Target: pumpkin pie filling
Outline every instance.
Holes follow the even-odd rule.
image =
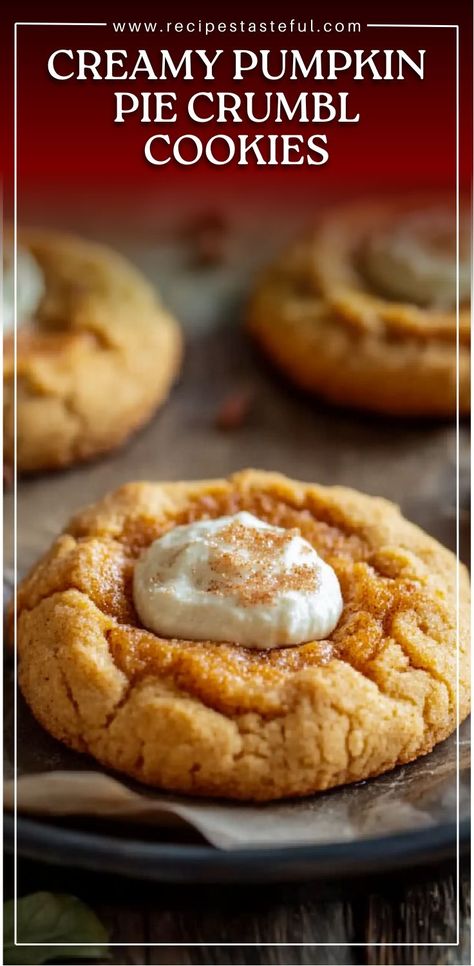
[[[29,606],[42,595],[76,587],[110,619],[106,636],[114,662],[132,683],[151,676],[171,678],[176,686],[199,697],[205,704],[224,711],[253,710],[267,715],[281,705],[281,685],[298,672],[325,665],[337,658],[365,673],[392,640],[394,615],[403,610],[417,623],[429,621],[432,626],[433,601],[423,588],[428,576],[418,561],[418,577],[414,579],[411,557],[388,546],[382,555],[374,551],[362,534],[355,533],[333,506],[298,507],[264,493],[236,491],[209,494],[201,499],[178,500],[171,515],[167,512],[154,514],[141,507],[121,517],[88,518],[87,513],[73,521],[53,564],[46,567],[45,583],[33,581],[20,588],[19,611],[29,597]],[[232,643],[178,639],[156,635],[142,626],[134,605],[133,580],[135,565],[145,549],[174,527],[242,512],[252,513],[271,525],[297,531],[334,571],[340,584],[344,604],[338,625],[323,641],[313,640],[295,646],[254,649]],[[444,613],[443,592],[440,588],[439,608]],[[409,667],[409,658],[401,655],[401,662]]]
[[[456,691],[456,563],[452,554],[406,520],[392,504],[348,489],[305,484],[271,473],[244,471],[226,480],[128,484],[77,515],[18,589],[19,682],[24,696],[41,725],[71,748],[91,754],[97,761],[153,786],[201,795],[260,800],[297,796],[376,775],[425,753],[449,734],[468,712],[468,579],[463,567],[460,571],[459,658],[459,712]],[[301,538],[336,572],[344,607],[337,625],[322,639],[267,650],[207,639],[191,640],[154,633],[144,627],[134,606],[133,581],[135,566],[154,542],[182,527],[244,513]],[[275,533],[275,541],[294,538]]]

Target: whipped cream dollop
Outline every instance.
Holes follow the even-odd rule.
[[[385,229],[376,232],[367,240],[363,254],[363,268],[375,286],[392,297],[424,306],[450,308],[456,303],[456,243],[454,214],[443,208],[434,208],[424,211],[413,212]],[[460,226],[459,275],[460,302],[468,298],[470,289],[470,267],[468,225],[462,220]]]
[[[144,626],[161,636],[191,640],[206,640],[237,643],[250,648],[268,649],[327,638],[339,621],[343,604],[338,578],[333,570],[295,529],[285,529],[269,525],[247,512],[240,512],[234,515],[177,526],[152,543],[135,564],[133,588],[135,607]]]
[[[45,280],[41,269],[35,258],[27,249],[18,247],[17,252],[17,321],[19,325],[34,318],[45,292]],[[14,326],[14,272],[13,251],[6,247],[3,260],[3,331],[7,332],[12,330]]]

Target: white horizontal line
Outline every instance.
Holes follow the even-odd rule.
[[[85,26],[107,26],[107,22],[31,22],[15,21],[14,26]]]
[[[58,946],[65,947],[86,946],[123,947],[170,947],[174,948],[181,947],[200,947],[204,946],[217,947],[291,947],[350,947],[354,946],[361,947],[371,946],[386,947],[457,947],[459,943],[443,943],[401,942],[403,943],[389,942],[385,943],[381,942],[354,942],[340,943],[332,942],[310,943],[255,943],[237,942],[201,943],[185,942],[179,943],[161,942],[146,943],[140,942],[133,943],[115,942],[104,943],[90,942],[83,942],[71,943],[63,942],[27,943],[15,942],[14,946],[21,947],[25,946],[34,947],[49,947]]]
[[[460,24],[398,24],[376,23],[370,23],[365,26],[370,27],[397,27],[428,28],[443,29],[446,28],[458,28]]]

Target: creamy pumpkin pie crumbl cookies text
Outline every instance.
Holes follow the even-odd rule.
[[[248,317],[249,328],[271,360],[301,387],[316,393],[330,402],[393,414],[445,416],[456,412],[457,355],[456,270],[456,231],[454,206],[439,202],[356,202],[322,214],[314,231],[293,246],[263,274],[252,297]],[[469,307],[470,263],[468,219],[461,218],[459,261],[459,402],[461,414],[469,412]]]
[[[300,483],[272,473],[245,471],[227,479],[187,483],[138,483],[126,485],[77,515],[18,589],[19,680],[24,695],[38,721],[56,738],[106,765],[152,786],[198,795],[260,800],[303,795],[373,776],[427,753],[456,728],[456,561],[451,553],[403,517],[393,504],[348,489]],[[459,719],[468,714],[468,577],[460,567]]]
[[[178,327],[146,280],[127,260],[102,245],[50,231],[37,230],[20,232],[17,259],[17,326],[17,452],[20,472],[65,466],[97,455],[123,443],[133,431],[146,422],[167,396],[177,372],[181,355],[181,339]],[[13,258],[7,247],[4,314],[7,333],[4,343],[4,458],[7,465],[13,461],[14,433]]]

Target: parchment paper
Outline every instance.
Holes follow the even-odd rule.
[[[329,408],[297,393],[269,370],[241,331],[242,308],[257,261],[265,261],[282,239],[281,224],[270,232],[267,218],[249,228],[238,226],[232,239],[231,258],[201,271],[190,265],[180,242],[170,236],[158,239],[155,226],[136,225],[134,238],[118,227],[110,240],[98,223],[76,225],[70,213],[42,212],[34,219],[28,211],[23,220],[76,229],[121,248],[160,286],[166,301],[184,323],[188,346],[182,379],[165,408],[127,447],[95,463],[20,481],[18,495],[18,562],[23,572],[41,555],[74,511],[130,479],[193,479],[223,475],[248,465],[277,470],[297,478],[351,486],[397,501],[406,515],[452,549],[455,545],[455,423],[390,420]],[[20,698],[18,708],[18,802],[20,811],[44,815],[96,815],[153,823],[158,837],[163,824],[189,823],[217,848],[235,848],[340,841],[397,833],[456,820],[456,749],[454,736],[428,756],[377,779],[294,802],[258,806],[189,799],[158,793],[100,770],[91,760],[68,751],[41,730]],[[251,389],[252,403],[247,417],[233,432],[221,432],[216,425],[217,412],[228,395],[243,388]],[[468,546],[469,432],[461,426],[461,550]],[[460,738],[460,818],[468,815],[468,729],[464,725]],[[7,717],[5,762],[7,778],[12,759],[11,667],[5,676]],[[13,538],[11,495],[6,501],[6,564],[11,563]],[[12,783],[6,781],[6,805],[12,806]]]

